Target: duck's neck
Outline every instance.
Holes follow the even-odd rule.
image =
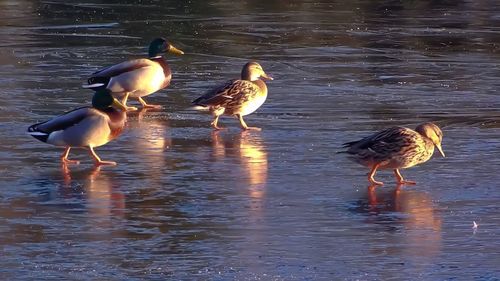
[[[162,67],[165,79],[164,80],[162,86],[162,88],[164,88],[168,86],[170,82],[172,73],[170,68],[168,64],[164,58],[162,57],[164,56],[156,56],[158,57],[151,58],[149,59],[157,63]]]
[[[112,123],[121,123],[125,117],[126,115],[126,113],[124,111],[116,109],[112,107],[108,107],[104,108],[95,108],[109,116],[110,119]]]
[[[421,136],[425,143],[426,151],[430,153],[431,154],[433,153],[435,145],[432,140],[424,135],[421,134]]]
[[[107,111],[106,114],[107,114],[109,118],[109,122],[108,124],[111,131],[111,133],[109,137],[110,140],[114,139],[119,136],[122,132],[124,128],[127,117],[126,113],[124,111],[111,108],[111,111]]]
[[[152,55],[151,56],[150,54],[149,59],[155,60],[153,59],[159,59],[164,57],[162,55],[154,54]]]
[[[261,90],[261,92],[263,95],[267,95],[267,86],[264,81],[263,81],[259,79],[258,79],[254,81],[250,81],[252,82],[258,86]]]

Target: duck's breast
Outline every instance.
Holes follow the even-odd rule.
[[[116,138],[122,133],[125,126],[126,118],[126,113],[121,111],[118,111],[114,109],[111,108],[106,112],[109,118],[109,124],[108,124],[111,131],[109,137],[108,141],[110,141]]]
[[[434,146],[431,144],[429,147],[428,141],[419,135],[413,138],[411,143],[406,147],[402,149],[401,153],[396,153],[388,164],[389,168],[408,168],[428,161],[431,157],[434,151]]]
[[[241,108],[241,115],[244,116],[252,113],[262,106],[265,101],[267,98],[267,88],[266,84],[262,81],[261,80],[253,81],[253,83],[257,85],[259,90],[250,96],[248,98],[245,102],[242,103]]]

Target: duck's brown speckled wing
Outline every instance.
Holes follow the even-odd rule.
[[[231,80],[226,83],[209,91],[202,96],[192,102],[194,105],[214,107],[222,107],[227,108],[236,107],[253,98],[260,93],[260,88],[256,84],[249,81],[243,80]]]
[[[404,153],[403,150],[412,148],[413,141],[416,136],[414,131],[403,127],[392,127],[357,141],[345,143],[343,147],[348,147],[347,154],[354,154],[364,158],[379,159],[381,160],[389,158],[393,155]]]

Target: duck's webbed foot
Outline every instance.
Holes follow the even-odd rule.
[[[394,173],[396,177],[398,184],[402,184],[400,185],[406,184],[410,185],[414,185],[417,183],[414,181],[404,180],[404,179],[401,174],[400,175],[399,169],[394,169]]]
[[[244,130],[252,130],[261,131],[262,129],[258,127],[251,127],[247,126],[247,125],[243,119],[242,115],[241,114],[237,114],[236,116],[238,119],[240,123],[241,128]]]
[[[64,164],[80,164],[80,161],[76,160],[74,160],[68,159],[68,157],[71,147],[66,147],[66,148],[60,158],[61,158],[61,162]]]
[[[140,97],[138,97],[138,100],[141,104],[143,108],[162,109],[161,108],[163,107],[160,105],[149,104]]]

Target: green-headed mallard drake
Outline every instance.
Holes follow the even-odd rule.
[[[160,54],[166,52],[181,55],[184,53],[162,38],[157,38],[150,43],[149,50],[149,58],[137,59],[126,61],[100,70],[92,74],[88,81],[88,85],[84,85],[85,88],[98,89],[105,87],[111,91],[114,97],[118,98],[122,98],[122,102],[125,106],[129,96],[138,99],[144,108],[159,108],[162,106],[147,104],[142,98],[168,86],[170,83],[172,75],[171,69],[165,60]],[[128,110],[138,110],[134,107],[127,107]]]
[[[267,86],[260,78],[271,80],[274,78],[267,75],[259,64],[255,62],[248,62],[243,68],[241,74],[241,79],[231,80],[209,91],[202,96],[193,101],[193,105],[198,109],[210,111],[215,117],[211,125],[216,130],[222,129],[217,124],[220,116],[224,114],[237,117],[243,130],[260,130],[260,128],[252,127],[248,127],[243,119],[243,116],[250,114],[259,108],[265,101],[267,97]]]
[[[116,165],[116,163],[111,161],[102,161],[94,151],[94,147],[102,146],[120,135],[125,125],[126,117],[126,107],[111,95],[110,91],[106,89],[100,89],[94,95],[92,102],[92,107],[82,107],[58,116],[48,121],[33,125],[28,128],[28,133],[39,140],[53,145],[65,147],[64,152],[60,158],[63,163],[72,163],[79,164],[79,161],[68,159],[68,155],[72,147],[81,147],[88,148],[89,152],[95,161],[95,165]]]
[[[393,169],[396,177],[399,184],[415,184],[415,182],[404,180],[399,170],[410,167],[428,161],[434,153],[434,147],[436,147],[444,158],[445,156],[441,144],[443,134],[439,127],[432,123],[425,123],[420,125],[414,130],[403,127],[393,127],[356,141],[343,144],[349,149],[343,152],[350,154],[350,158],[364,166],[371,168],[368,178],[371,184],[382,185],[383,183],[375,180],[374,177],[377,169]]]

